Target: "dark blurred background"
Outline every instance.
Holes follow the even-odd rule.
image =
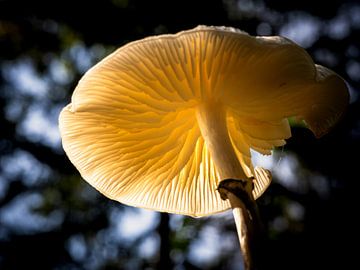
[[[272,169],[275,179],[268,191],[258,201],[267,236],[263,258],[267,269],[354,269],[358,264],[359,238],[358,205],[360,154],[360,108],[359,104],[360,62],[360,3],[356,1],[318,1],[302,0],[284,1],[246,0],[200,1],[192,0],[170,1],[111,0],[93,1],[61,0],[43,1],[0,0],[0,269],[185,269],[242,269],[242,262],[231,212],[207,218],[196,219],[141,210],[119,204],[104,197],[82,180],[63,152],[57,126],[57,117],[62,107],[68,103],[77,82],[87,69],[118,47],[130,41],[150,35],[176,32],[194,27],[199,24],[234,26],[255,35],[281,35],[291,38],[306,49],[316,62],[335,70],[348,82],[351,98],[348,112],[340,124],[329,134],[318,140],[307,130],[297,127],[293,127],[293,136],[284,148],[276,150],[272,157],[254,156],[254,162]]]

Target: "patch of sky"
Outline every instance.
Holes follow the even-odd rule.
[[[110,212],[110,220],[112,225],[115,229],[115,234],[118,238],[119,241],[125,240],[128,241],[133,241],[147,232],[151,231],[156,227],[158,223],[159,215],[157,212],[144,209],[130,208],[130,207],[121,212],[116,208]]]
[[[348,12],[348,16],[351,22],[353,28],[358,29],[360,28],[360,4],[356,4],[358,5],[352,5],[347,8]]]
[[[291,153],[281,154],[275,152],[275,154],[269,156],[265,156],[256,152],[256,151],[251,150],[252,157],[252,161],[255,166],[260,166],[269,169],[272,173],[274,177],[274,181],[276,181],[288,189],[292,191],[301,193],[306,192],[310,189],[316,192],[320,196],[324,198],[328,197],[330,193],[330,184],[329,179],[327,179],[323,176],[315,172],[310,171],[303,167],[300,163],[298,159],[295,155]]]
[[[355,45],[351,45],[347,48],[346,55],[349,57],[355,58],[360,56],[360,52],[359,47],[358,49]]]
[[[272,33],[272,28],[270,24],[265,22],[263,22],[258,25],[256,30],[257,34],[257,35],[266,36],[271,35]]]
[[[208,267],[216,263],[219,258],[219,254],[223,254],[230,251],[234,245],[233,241],[233,237],[226,237],[223,232],[216,227],[209,225],[205,225],[201,230],[198,238],[193,241],[190,246],[189,259],[191,262],[198,266],[204,267]]]
[[[359,90],[354,88],[352,85],[347,82],[346,83],[349,90],[350,98],[350,104],[354,103],[358,99],[359,95]]]
[[[12,98],[14,99],[9,99],[9,100],[5,106],[5,117],[9,120],[14,122],[21,121],[21,119],[24,115],[24,113],[26,109],[26,104],[27,104],[26,100],[25,100],[21,98]]]
[[[6,89],[9,100],[5,108],[5,114],[7,118],[12,121],[20,122],[17,131],[20,135],[25,135],[31,142],[39,142],[54,148],[60,148],[60,137],[57,125],[59,113],[64,104],[50,106],[48,96],[50,85],[47,76],[40,76],[36,70],[31,59],[23,58],[15,62],[7,62],[1,66],[1,71],[8,84]],[[54,62],[59,69],[58,73],[53,71],[55,77],[61,81],[68,80],[66,73],[65,68],[61,68],[60,62]],[[50,71],[56,68],[50,66]]]
[[[182,215],[172,214],[171,216],[170,214],[170,218],[169,222],[170,228],[174,231],[180,230],[183,226],[184,220],[184,216]]]
[[[40,98],[45,97],[48,90],[49,86],[48,82],[42,77],[37,73],[36,69],[32,60],[28,58],[22,58],[14,62],[13,61],[4,63],[1,67],[1,71],[4,77],[8,83],[14,86],[14,88],[18,90],[20,94],[28,95],[33,97]]]
[[[114,239],[110,228],[99,230],[95,236],[83,234],[78,234],[71,236],[68,240],[66,244],[66,248],[68,249],[69,253],[74,260],[82,263],[85,267],[85,269],[93,270],[102,268],[103,264],[110,261],[117,261],[119,256],[119,252],[118,245]]]
[[[330,181],[323,176],[318,174],[313,174],[309,182],[310,185],[313,190],[317,191],[321,198],[326,199],[330,196],[330,185],[331,185]]]
[[[74,62],[77,69],[80,73],[85,73],[92,65],[91,56],[89,51],[81,42],[77,42],[70,48],[68,53],[70,57],[73,61]]]
[[[354,60],[350,60],[347,64],[346,67],[346,71],[348,75],[352,80],[357,82],[360,81],[360,63]]]
[[[87,248],[86,242],[84,236],[81,234],[77,234],[72,236],[67,240],[66,246],[68,250],[70,255],[75,261],[79,262],[83,261],[86,257],[88,251]]]
[[[114,259],[116,260],[118,254],[117,247],[117,242],[108,234],[108,230],[106,229],[98,232],[95,239],[94,239],[93,243],[95,246],[94,254],[96,257],[96,254],[100,254],[102,258],[107,259]]]
[[[299,171],[299,163],[296,158],[296,157],[287,152],[284,156],[273,155],[265,156],[255,151],[251,150],[252,160],[254,166],[258,166],[270,169],[273,174],[278,182],[287,188],[291,190],[297,191],[303,188],[300,180],[296,172]]]
[[[286,206],[286,211],[290,219],[294,220],[295,221],[301,221],[304,219],[305,213],[305,208],[299,203],[294,201],[290,201]]]
[[[52,58],[50,61],[49,70],[49,74],[55,83],[62,85],[64,85],[70,83],[74,78],[74,74],[69,69],[69,67],[67,67],[66,62],[61,60],[58,58]]]
[[[350,24],[349,17],[345,14],[341,13],[341,14],[337,16],[331,20],[326,24],[326,29],[325,27],[328,36],[333,39],[339,40],[343,39],[350,34]]]
[[[220,240],[220,236],[214,227],[206,226],[201,230],[199,237],[192,242],[190,248],[189,258],[191,262],[192,262],[196,265],[205,267],[215,263],[216,260],[218,260],[218,255],[221,251]]]
[[[265,6],[264,2],[260,0],[238,0],[237,3],[237,8],[243,12],[252,13],[259,13],[264,11],[266,7]]]
[[[22,135],[26,136],[30,141],[43,144],[55,148],[60,148],[61,144],[61,139],[58,127],[58,116],[63,106],[61,105],[55,106],[48,110],[47,111],[42,107],[37,104],[33,104],[33,105],[29,107],[25,118],[18,126],[17,132]]]
[[[29,186],[36,185],[48,179],[51,173],[50,168],[38,161],[31,153],[24,151],[20,150],[16,150],[12,155],[3,157],[0,161],[1,166],[2,170],[2,176],[8,180],[17,179],[22,179],[24,183]]]
[[[140,245],[138,247],[138,253],[141,257],[149,259],[153,258],[158,252],[160,245],[160,241],[159,236],[155,234],[151,234],[141,241]]]
[[[288,38],[294,41],[303,47],[307,48],[311,46],[319,38],[321,27],[321,21],[317,18],[312,16],[307,13],[301,12],[293,12],[289,14],[288,20],[280,30],[280,35]]]
[[[52,212],[46,216],[44,216],[34,210],[42,205],[43,201],[43,198],[40,193],[30,192],[20,194],[8,204],[0,210],[0,223],[4,226],[18,233],[29,234],[48,231],[53,230],[60,225],[63,221],[64,216],[62,212],[57,210]]]

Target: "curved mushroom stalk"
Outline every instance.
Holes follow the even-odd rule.
[[[244,181],[232,179],[225,179],[219,185],[218,190],[221,196],[225,200],[229,200],[231,205],[235,222],[245,267],[246,270],[250,270],[257,269],[255,257],[258,257],[258,251],[261,246],[260,238],[262,233],[262,224],[259,216],[257,204],[253,198],[252,194],[248,192],[254,186],[248,181]]]
[[[288,118],[293,117],[304,121],[317,137],[325,134],[342,116],[349,100],[348,90],[342,78],[327,68],[315,64],[305,50],[291,41],[281,37],[253,37],[235,28],[199,26],[193,29],[172,35],[154,36],[130,43],[120,48],[89,70],[79,82],[72,96],[72,102],[61,111],[59,124],[64,150],[83,178],[107,197],[132,206],[198,217],[209,215],[233,208],[241,245],[248,269],[254,269],[253,249],[255,245],[253,240],[259,226],[255,201],[271,183],[271,173],[265,169],[252,167],[250,149],[269,155],[274,147],[283,146],[291,135]]]

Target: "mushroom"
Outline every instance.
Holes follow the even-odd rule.
[[[255,264],[251,252],[253,248],[252,240],[257,231],[257,209],[255,201],[271,183],[271,173],[264,168],[252,166],[250,148],[266,155],[271,154],[272,148],[284,145],[291,134],[288,118],[295,118],[303,122],[318,137],[326,133],[341,117],[348,103],[348,91],[343,79],[329,69],[315,64],[305,50],[286,38],[276,36],[266,37],[253,37],[242,31],[229,27],[199,26],[193,29],[172,35],[153,36],[127,44],[108,56],[88,71],[79,82],[72,96],[72,102],[61,111],[59,122],[63,146],[67,155],[85,180],[107,197],[132,206],[198,217],[214,214],[232,208],[247,269],[253,269]]]

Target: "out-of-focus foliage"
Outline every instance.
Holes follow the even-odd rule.
[[[193,0],[173,1],[110,0],[94,1],[42,1],[0,0],[0,269],[240,269],[241,262],[234,224],[230,212],[213,217],[198,219],[162,214],[131,208],[108,200],[85,183],[63,153],[57,128],[57,119],[60,109],[69,102],[71,94],[81,75],[101,58],[127,42],[150,35],[180,31],[200,24],[233,26],[254,34],[287,36],[306,48],[315,61],[331,68],[347,79],[351,92],[351,103],[344,120],[328,135],[318,141],[307,130],[294,126],[292,137],[284,148],[276,151],[273,158],[261,160],[274,171],[274,182],[268,191],[259,201],[260,208],[267,236],[264,259],[267,269],[349,269],[357,259],[355,254],[359,227],[357,223],[359,180],[357,175],[360,147],[360,109],[358,96],[360,87],[360,4],[356,1],[282,1],[246,0],[200,1]]]

